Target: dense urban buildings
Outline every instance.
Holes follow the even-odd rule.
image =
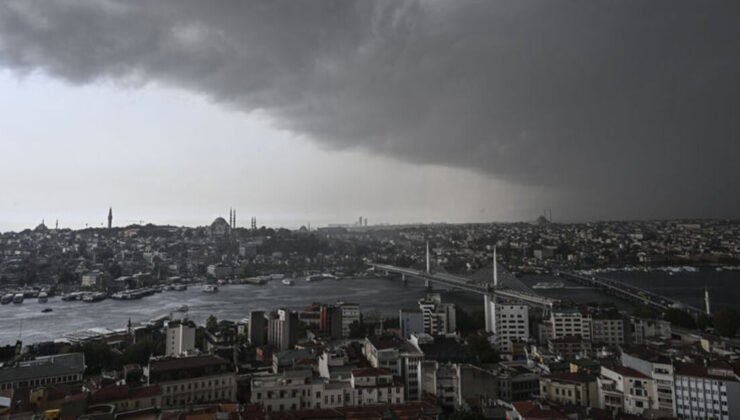
[[[369,264],[377,261],[419,272],[418,276],[458,276],[470,284],[491,284],[473,308],[462,308],[442,296],[450,296],[432,282],[417,299],[387,315],[364,308],[363,302],[325,301],[319,296],[308,306],[244,309],[236,319],[209,318],[202,324],[192,320],[187,304],[154,319],[133,319],[118,328],[59,333],[59,340],[43,343],[7,343],[0,351],[0,413],[34,413],[56,410],[80,417],[105,404],[116,414],[136,411],[221,410],[233,403],[245,418],[290,412],[299,417],[310,412],[347,416],[350,410],[388,410],[443,416],[453,410],[474,412],[488,418],[532,418],[541,415],[581,418],[611,412],[643,417],[730,418],[740,378],[740,343],[732,335],[732,311],[715,304],[710,309],[674,306],[661,310],[625,300],[623,304],[553,299],[517,300],[517,294],[504,294],[514,286],[527,296],[542,296],[547,287],[559,290],[565,269],[591,276],[609,276],[608,267],[639,267],[647,273],[666,266],[637,260],[626,263],[620,251],[605,259],[574,258],[578,241],[569,242],[567,255],[558,246],[541,253],[535,244],[567,238],[593,238],[598,231],[603,244],[616,240],[617,226],[632,232],[666,224],[656,222],[600,227],[541,223],[522,225],[357,226],[293,231],[235,227],[232,209],[230,221],[220,218],[202,229],[144,226],[76,231],[44,228],[0,235],[5,308],[41,303],[53,309],[59,300],[93,308],[102,300],[152,300],[195,289],[204,301],[238,290],[255,291],[271,282],[291,291],[295,283],[362,281],[373,288],[372,278],[387,276]],[[732,271],[738,242],[725,235],[721,262],[703,260],[704,268]],[[652,240],[664,244],[686,232],[695,241],[704,227],[677,223]],[[537,271],[543,280],[529,288],[515,276]],[[499,257],[495,282],[490,278],[493,245]],[[685,271],[701,260],[685,260],[680,267]],[[705,222],[707,230],[714,231],[717,222]],[[531,235],[523,248],[523,231]],[[568,231],[593,233],[567,236]],[[643,240],[628,235],[633,244]]]

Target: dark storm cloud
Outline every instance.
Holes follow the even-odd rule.
[[[0,1],[0,63],[21,72],[39,70],[77,84],[108,78],[133,84],[153,81],[185,88],[246,111],[261,110],[272,115],[277,124],[333,148],[359,148],[408,161],[471,168],[514,183],[566,190],[585,216],[608,215],[625,217],[706,216],[735,216],[740,208],[740,196],[737,192],[740,115],[740,3],[736,1],[453,1],[281,0],[214,2],[193,1],[56,1]]]

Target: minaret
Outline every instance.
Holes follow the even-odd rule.
[[[112,227],[113,215],[112,211],[112,207],[109,208],[108,219],[108,229],[111,229]]]
[[[426,245],[426,273],[429,274],[431,273],[430,266],[430,256],[429,243],[427,240]]]
[[[708,289],[705,285],[704,297],[705,303],[705,308],[706,314],[707,316],[711,316],[710,299]]]
[[[232,229],[235,229],[236,227],[236,209],[234,209],[233,212],[232,226]]]

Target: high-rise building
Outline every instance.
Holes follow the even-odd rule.
[[[494,326],[493,332],[500,347],[508,347],[511,343],[519,341],[526,341],[530,338],[529,315],[528,306],[523,304],[507,303],[501,303],[494,300],[491,304],[491,314]]]
[[[342,322],[342,312],[341,308],[333,305],[322,305],[320,309],[320,331],[333,339],[338,339],[342,338],[343,327]]]
[[[740,412],[740,376],[735,373],[731,365],[720,361],[714,361],[707,364],[689,363],[675,364],[675,377],[676,411],[679,419],[716,419],[725,420],[734,418],[733,414]]]
[[[183,321],[178,320],[169,322],[166,329],[166,356],[175,356],[175,357],[186,354],[195,350],[195,338],[196,326],[192,321],[182,320]]]
[[[354,323],[360,323],[360,311],[359,304],[354,303],[342,302],[337,302],[337,306],[341,307],[342,321],[342,337],[346,338],[350,336],[350,326]]]
[[[424,317],[422,311],[417,311],[399,310],[399,325],[401,332],[401,336],[406,339],[410,339],[412,334],[424,333]]]
[[[289,311],[285,309],[280,309],[275,312],[271,313],[268,320],[268,344],[272,345],[279,351],[291,349],[296,344],[298,337],[299,325],[298,314],[294,311]]]
[[[248,332],[249,343],[255,346],[260,346],[264,345],[267,332],[267,320],[263,311],[253,311],[249,313]]]
[[[551,313],[552,338],[560,338],[574,336],[578,336],[587,341],[591,341],[591,319],[590,315],[585,315],[576,308],[554,308]]]

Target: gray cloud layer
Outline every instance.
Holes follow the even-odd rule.
[[[0,0],[0,65],[20,71],[40,70],[77,84],[107,78],[133,84],[157,81],[202,93],[214,100],[247,111],[266,110],[281,127],[306,135],[332,148],[359,148],[413,162],[472,168],[514,183],[568,190],[575,204],[589,207],[581,215],[617,214],[624,217],[705,216],[736,217],[740,204],[737,188],[740,123],[740,2],[683,0],[557,1],[537,0],[455,1],[279,0],[206,2],[198,0],[129,1],[39,0]]]

